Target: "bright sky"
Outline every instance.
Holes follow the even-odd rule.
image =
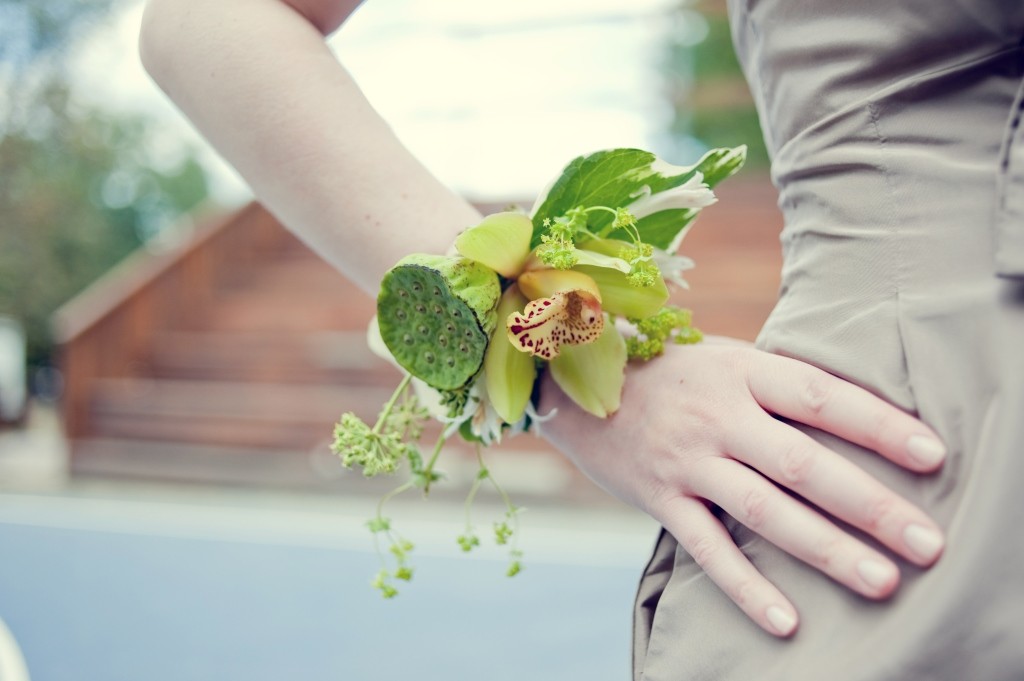
[[[441,0],[429,3],[410,0],[369,0],[331,40],[334,49],[371,101],[407,145],[442,180],[473,199],[531,197],[574,156],[603,148],[638,145],[659,152],[669,115],[658,70],[669,31],[699,31],[699,16],[689,23],[672,19],[673,0],[523,0],[499,4],[468,0]],[[143,5],[136,3],[87,43],[76,62],[83,95],[102,106],[152,114],[165,123],[151,142],[153,159],[173,165],[185,146],[197,147],[215,176],[215,197],[233,203],[247,198],[247,190],[234,173],[210,151],[149,80],[138,61],[135,44]]]

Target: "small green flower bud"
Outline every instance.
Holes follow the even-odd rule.
[[[494,524],[495,540],[498,545],[503,545],[507,544],[509,539],[513,533],[513,531],[506,522],[498,522]]]
[[[479,546],[479,539],[474,535],[467,534],[465,535],[461,535],[457,538],[457,542],[463,552],[470,552],[474,547]]]

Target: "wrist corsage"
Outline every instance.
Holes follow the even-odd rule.
[[[628,359],[649,360],[662,352],[665,342],[694,343],[702,339],[687,310],[667,305],[670,284],[686,286],[680,274],[694,264],[676,253],[686,229],[702,208],[716,201],[711,188],[742,166],[746,147],[711,150],[691,167],[673,166],[642,150],[617,148],[574,159],[539,197],[530,213],[504,212],[490,215],[455,238],[454,255],[413,254],[402,259],[384,277],[369,334],[371,347],[397,364],[406,374],[372,426],[347,412],[335,427],[333,449],[346,467],[359,466],[367,477],[407,468],[410,479],[384,498],[368,527],[389,542],[390,557],[372,583],[386,598],[396,595],[395,580],[411,580],[410,544],[382,513],[385,500],[416,487],[426,493],[441,476],[435,466],[445,441],[457,434],[476,445],[481,467],[467,498],[467,526],[457,541],[466,552],[481,543],[469,521],[468,507],[481,484],[492,484],[506,503],[506,516],[494,524],[494,541],[510,548],[509,576],[519,572],[521,553],[515,545],[518,511],[484,465],[479,451],[506,435],[525,431],[553,415],[539,416],[531,401],[540,372],[549,370],[554,381],[579,407],[602,419],[618,409]],[[443,430],[426,458],[417,445],[431,416],[443,423]]]

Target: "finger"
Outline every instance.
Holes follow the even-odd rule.
[[[794,607],[771,582],[761,575],[739,549],[721,522],[715,518],[702,502],[688,497],[677,497],[665,508],[658,519],[718,587],[752,620],[770,634],[780,637],[788,637],[796,631],[798,616]]]
[[[712,458],[693,468],[691,488],[703,497],[715,503],[741,523],[788,553],[828,575],[838,582],[867,597],[878,599],[888,597],[898,585],[899,573],[895,565],[885,556],[845,533],[817,513],[780,490],[762,476],[738,462],[722,458]]]
[[[813,426],[875,451],[893,462],[915,471],[930,471],[939,467],[945,458],[946,449],[932,430],[916,419],[867,391],[804,362],[767,353],[757,353],[757,361],[751,362],[747,373],[747,384],[756,401],[765,409],[778,415]]]
[[[867,533],[900,555],[918,565],[927,566],[935,562],[944,548],[942,532],[924,512],[893,492],[850,461],[820,444],[805,434],[759,412],[729,433],[726,445],[730,454],[786,488],[795,492],[827,512]]]

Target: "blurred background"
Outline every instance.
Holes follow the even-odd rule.
[[[632,592],[658,530],[649,519],[609,498],[538,440],[516,437],[491,454],[487,464],[520,506],[526,570],[514,579],[504,578],[504,554],[490,547],[464,557],[454,541],[465,525],[462,501],[477,469],[471,454],[456,447],[445,453],[447,481],[427,501],[399,498],[388,515],[416,545],[417,576],[394,602],[384,602],[367,584],[380,563],[364,523],[391,484],[345,471],[326,448],[333,423],[344,410],[372,418],[398,374],[368,353],[363,336],[374,303],[295,239],[252,199],[243,181],[209,148],[143,73],[135,46],[143,5],[139,0],[0,0],[0,552],[0,681],[84,679],[361,678],[622,679],[628,675]],[[753,339],[777,297],[780,224],[755,111],[731,47],[723,0],[523,1],[501,5],[468,1],[370,0],[330,42],[398,136],[440,177],[487,211],[529,202],[569,159],[599,148],[642,146],[677,164],[691,163],[708,147],[749,145],[749,165],[717,192],[722,201],[704,212],[681,250],[699,263],[676,302],[693,309],[704,332]],[[472,523],[485,530],[502,515],[497,496],[482,492]]]

